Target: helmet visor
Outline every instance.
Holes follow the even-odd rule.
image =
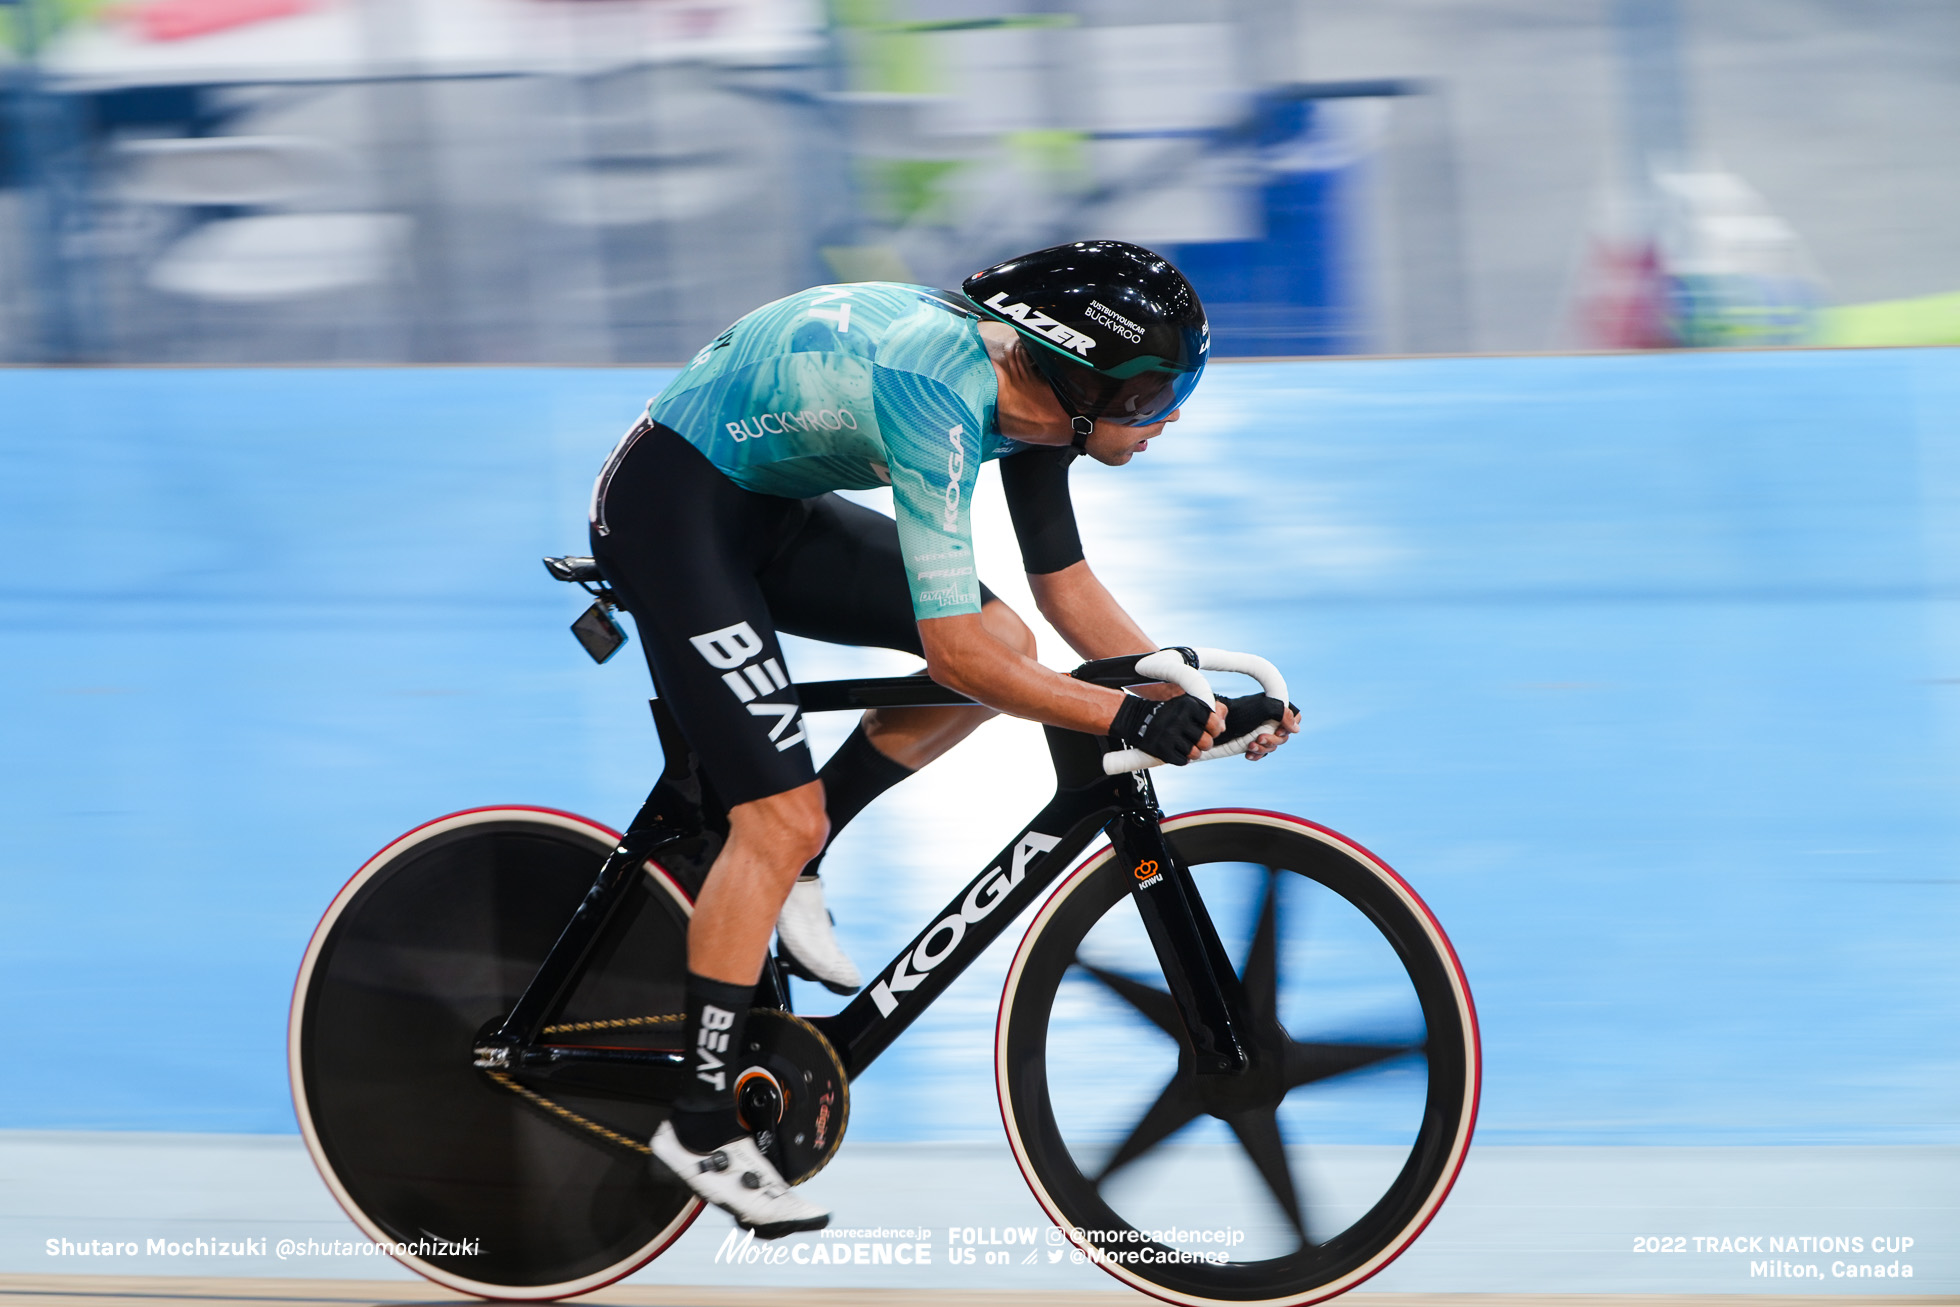
[[[1112,378],[1067,360],[1041,347],[1027,351],[1036,367],[1074,410],[1090,418],[1133,427],[1152,425],[1178,409],[1195,388],[1202,373],[1202,364],[1193,371],[1149,370],[1127,378]]]

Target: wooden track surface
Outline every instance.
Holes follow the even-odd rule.
[[[481,1301],[425,1283],[394,1281],[18,1275],[0,1277],[0,1307],[43,1304],[47,1307],[165,1307],[169,1304],[213,1303],[233,1307],[387,1307]],[[1149,1301],[1120,1291],[1059,1293],[839,1288],[771,1289],[668,1286],[618,1286],[572,1301],[621,1307],[1008,1307],[1107,1307],[1124,1301]],[[1960,1297],[1891,1295],[1612,1295],[1374,1294],[1363,1291],[1346,1299],[1356,1307],[1819,1307],[1819,1303],[1879,1303],[1886,1307],[1960,1307]]]

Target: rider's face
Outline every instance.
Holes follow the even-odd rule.
[[[1104,420],[1097,420],[1085,446],[1085,452],[1096,461],[1113,466],[1123,465],[1145,449],[1149,440],[1159,435],[1167,424],[1179,420],[1181,410],[1172,410],[1162,421],[1143,427],[1126,426]]]

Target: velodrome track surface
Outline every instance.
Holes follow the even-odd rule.
[[[1240,364],[1214,368],[1189,416],[1128,469],[1081,468],[1076,487],[1092,562],[1161,639],[1256,649],[1287,669],[1309,730],[1272,763],[1190,769],[1163,782],[1167,807],[1262,806],[1303,813],[1358,838],[1410,877],[1451,932],[1475,989],[1486,1035],[1486,1095],[1472,1166],[1437,1226],[1380,1283],[1398,1291],[1731,1293],[1761,1286],[1731,1254],[1661,1260],[1632,1254],[1638,1235],[1911,1235],[1919,1289],[1960,1292],[1960,967],[1960,433],[1960,355],[1931,350]],[[211,1273],[220,1267],[53,1263],[41,1241],[102,1224],[159,1238],[212,1219],[337,1220],[294,1147],[282,1056],[285,999],[305,937],[336,887],[376,846],[435,813],[499,801],[554,805],[620,824],[657,768],[636,647],[594,670],[563,630],[582,605],[535,558],[580,550],[590,475],[663,374],[655,370],[0,370],[0,712],[11,746],[0,759],[0,980],[7,1040],[36,1054],[0,1080],[0,1274]],[[934,1221],[1027,1220],[1030,1203],[1001,1161],[989,1063],[998,949],[855,1088],[849,1222],[939,1202]],[[859,819],[827,868],[844,941],[868,968],[890,954],[1042,794],[1029,731],[1001,722]],[[1015,558],[991,477],[977,508],[983,575],[1012,598]],[[952,1198],[907,1180],[904,1149],[969,1149]],[[912,664],[799,645],[791,669],[805,679]],[[675,1263],[655,1267],[729,1292],[742,1287]],[[373,1276],[360,1259],[314,1275]],[[228,1176],[260,1175],[249,1205]]]

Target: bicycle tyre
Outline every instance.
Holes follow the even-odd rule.
[[[556,1116],[474,1068],[473,1045],[481,1030],[510,1009],[619,839],[616,832],[571,814],[536,808],[490,808],[448,815],[405,834],[369,860],[337,895],[311,939],[296,984],[289,1030],[289,1066],[297,1115],[307,1147],[330,1190],[359,1228],[412,1270],[452,1289],[498,1299],[551,1299],[587,1292],[629,1274],[674,1243],[702,1208],[680,1182],[657,1175],[644,1156]],[[652,861],[609,925],[558,1022],[681,1011],[689,899],[674,880]],[[640,1098],[553,1086],[550,1097],[636,1141],[649,1137],[666,1109]],[[678,1048],[677,1025],[664,1038]]]
[[[1212,899],[1219,885],[1251,877],[1258,908],[1238,969],[1250,1000],[1263,988],[1273,995],[1252,1033],[1253,1067],[1232,1086],[1192,1075],[1192,1053],[1130,899],[1134,880],[1107,847],[1065,878],[1035,916],[1009,968],[997,1025],[996,1074],[1003,1125],[1033,1196],[1088,1260],[1141,1293],[1179,1304],[1307,1304],[1333,1297],[1372,1277],[1410,1245],[1439,1209],[1467,1155],[1480,1093],[1481,1057],[1474,1005],[1461,967],[1440,925],[1412,889],[1379,859],[1332,831],[1284,814],[1222,809],[1188,814],[1164,822],[1164,833],[1193,876],[1230,951],[1234,940]],[[1237,1248],[1192,1241],[1229,1238],[1218,1226],[1233,1163],[1245,1211],[1263,1201],[1270,1213],[1263,1231],[1277,1254],[1240,1260]],[[1420,1024],[1420,1035],[1298,1039],[1296,1029],[1384,1003]],[[1281,930],[1282,905],[1305,895],[1334,941],[1309,947]],[[1121,1106],[1125,1082],[1158,1083],[1141,1066],[1176,1058],[1169,1082],[1140,1118]],[[1302,1202],[1301,1170],[1315,1180],[1361,1177],[1346,1208]],[[1304,1019],[1282,972],[1294,957],[1324,995]],[[1391,1142],[1355,1146],[1335,1138],[1378,1108]],[[1112,1150],[1075,1118],[1100,1111],[1133,1125]],[[1306,1149],[1286,1139],[1282,1120],[1301,1116],[1327,1136]],[[1139,1191],[1138,1174],[1160,1148],[1159,1183]],[[1209,1131],[1233,1144],[1179,1144]],[[1352,982],[1336,981],[1344,967],[1362,973]],[[1412,1085],[1417,1062],[1425,1075],[1419,1095]]]

